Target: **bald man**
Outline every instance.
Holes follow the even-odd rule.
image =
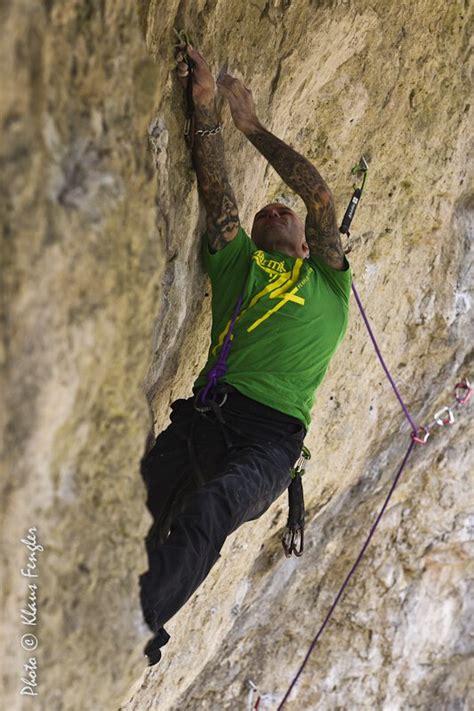
[[[193,395],[171,403],[171,424],[159,436],[140,464],[153,520],[146,542],[150,570],[140,576],[140,595],[145,620],[154,634],[144,649],[149,665],[157,664],[169,636],[164,627],[197,589],[217,561],[226,538],[242,524],[259,518],[291,484],[291,469],[299,456],[310,421],[316,392],[347,327],[352,274],[341,244],[332,194],[314,165],[263,127],[257,117],[250,89],[226,72],[217,79],[218,88],[227,101],[235,125],[271,164],[292,191],[301,196],[307,211],[305,222],[286,205],[275,201],[256,211],[249,236],[241,225],[237,204],[225,167],[223,138],[216,111],[215,83],[204,57],[188,44],[187,51],[194,64],[192,86],[195,111],[192,156],[206,217],[202,256],[212,287],[212,331],[207,362],[194,384]],[[181,53],[177,55],[177,73],[184,88],[188,77],[188,66]],[[224,346],[228,340],[231,348],[222,366]]]

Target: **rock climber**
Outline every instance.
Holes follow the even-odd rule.
[[[161,649],[170,638],[164,627],[199,587],[217,561],[226,538],[242,524],[259,518],[291,483],[290,471],[299,456],[310,421],[315,393],[347,328],[352,275],[340,239],[332,193],[318,171],[310,162],[264,127],[257,117],[251,90],[225,70],[217,78],[217,89],[227,102],[234,123],[306,205],[305,220],[282,202],[272,202],[257,210],[249,236],[241,225],[237,202],[226,170],[223,137],[216,110],[216,83],[202,54],[189,44],[176,54],[178,80],[185,89],[191,60],[194,115],[192,155],[199,191],[206,213],[206,230],[203,236],[203,260],[212,285],[212,332],[207,363],[195,382],[192,396],[174,401],[171,406],[170,425],[159,435],[140,463],[147,494],[147,504],[154,521],[145,540],[150,568],[140,576],[140,599],[145,620],[154,635],[144,649],[150,666],[161,660]],[[215,368],[231,327],[230,349],[223,369],[216,374]],[[257,184],[247,186],[247,190],[257,190]]]

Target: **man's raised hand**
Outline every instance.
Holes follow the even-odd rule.
[[[244,133],[259,125],[251,90],[247,87],[238,79],[225,72],[219,75],[217,82],[217,86],[218,90],[228,101],[231,113],[235,126]]]
[[[185,51],[194,64],[192,76],[193,88],[193,100],[196,106],[207,104],[213,101],[215,97],[215,84],[214,79],[204,58],[195,48],[188,44],[184,49],[177,49],[175,57],[178,76],[181,85],[186,89],[189,73],[189,69],[188,64],[183,60]]]

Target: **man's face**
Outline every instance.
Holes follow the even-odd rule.
[[[259,210],[255,215],[251,231],[252,240],[261,249],[268,252],[275,251],[280,251],[292,256],[304,258],[310,253],[305,237],[305,227],[301,219],[291,208],[279,203],[272,203]]]

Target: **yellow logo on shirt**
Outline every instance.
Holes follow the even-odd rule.
[[[259,251],[254,252],[251,257],[261,269],[262,269],[273,276],[277,274],[285,273],[286,268],[284,262],[272,259],[265,259],[265,253],[261,250],[257,250]]]
[[[252,254],[252,258],[259,267],[269,275],[268,283],[261,291],[254,295],[246,308],[241,311],[237,318],[236,322],[251,308],[266,295],[271,299],[279,299],[276,304],[259,318],[247,327],[247,333],[251,332],[290,301],[301,306],[305,305],[305,299],[296,295],[297,291],[306,283],[307,278],[297,282],[304,260],[300,258],[296,259],[292,269],[288,271],[283,261],[265,258],[265,254],[261,249]],[[230,326],[230,319],[219,336],[217,343],[212,350],[212,355],[216,355],[217,351],[221,347]]]

